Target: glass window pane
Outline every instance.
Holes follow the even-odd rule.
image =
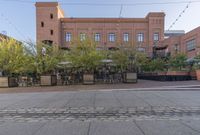
[[[128,42],[129,40],[129,34],[128,33],[124,33],[123,38],[124,42]]]
[[[71,41],[72,34],[69,32],[67,32],[66,35],[66,41],[69,42]]]
[[[138,33],[137,36],[137,41],[139,42],[143,42],[144,40],[144,33]]]
[[[111,42],[115,42],[115,34],[113,33],[109,33],[109,41]]]
[[[84,33],[80,33],[80,40],[83,41],[86,39],[86,34]]]
[[[159,41],[159,33],[154,33],[153,38],[154,41]]]
[[[96,42],[100,42],[100,33],[96,33],[95,36],[95,40]]]

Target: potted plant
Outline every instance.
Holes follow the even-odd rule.
[[[182,76],[188,76],[189,74],[189,72],[188,72],[186,67],[187,65],[186,61],[187,59],[186,55],[181,53],[180,53],[176,55],[175,56],[170,58],[169,63],[170,68],[168,69],[170,69],[167,73],[167,75]]]
[[[141,64],[142,69],[144,73],[143,74],[142,73],[140,77],[142,76],[143,79],[155,80],[162,81],[164,80],[166,73],[165,60],[160,58],[157,58],[153,59],[149,59],[145,60],[143,64]]]
[[[17,78],[16,74],[17,75],[23,72],[26,68],[26,66],[28,62],[24,48],[21,42],[19,42],[13,39],[6,39],[0,42],[0,68],[3,72],[2,76],[0,78],[0,87],[14,87],[18,86]]]
[[[88,39],[86,39],[82,41],[77,41],[73,43],[73,47],[71,49],[69,54],[68,59],[74,67],[78,69],[79,71],[82,70],[83,72],[83,84],[94,84],[94,71],[101,63],[102,58],[103,60],[103,56],[101,52],[96,50],[96,48],[95,43]]]
[[[114,64],[117,66],[121,73],[123,73],[123,82],[128,83],[136,83],[137,81],[137,73],[135,71],[134,58],[135,60],[135,51],[131,50],[130,52],[130,50],[126,50],[122,48],[120,48],[120,49],[113,52],[111,56]]]
[[[54,45],[49,45],[41,43],[40,43],[36,45],[37,49],[37,53],[34,56],[34,63],[35,71],[40,77],[40,85],[43,86],[53,86],[57,84],[57,79],[56,75],[54,71],[59,62],[61,61],[63,57],[63,53],[59,50],[58,46]]]
[[[196,75],[196,79],[199,80],[200,80],[200,54],[198,55],[194,58],[194,62],[193,67],[195,69]]]

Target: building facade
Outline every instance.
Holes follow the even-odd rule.
[[[43,42],[47,43],[56,44],[61,48],[70,48],[72,44],[70,43],[74,40],[84,40],[88,37],[96,42],[98,48],[117,48],[123,46],[123,47],[130,46],[134,46],[138,48],[138,50],[146,52],[150,57],[152,54],[152,49],[155,45],[164,40],[164,30],[165,14],[162,12],[151,12],[144,18],[74,18],[64,17],[64,13],[57,2],[38,2],[35,4],[36,8],[36,33],[37,42]]]
[[[193,30],[184,34],[175,36],[172,36],[162,41],[162,46],[168,46],[168,51],[172,54],[170,55],[174,55],[178,53],[182,53],[186,54],[188,58],[193,58],[197,55],[199,55],[200,51],[200,27],[198,27]]]

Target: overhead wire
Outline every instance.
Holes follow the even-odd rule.
[[[169,27],[168,30],[170,30],[180,19],[189,7],[191,3],[190,1],[186,6],[181,12],[175,20]]]
[[[100,2],[102,3],[82,2],[78,3],[77,1],[77,3],[73,2],[64,2],[61,0],[56,1],[59,2],[60,5],[72,5],[77,6],[75,5],[80,6],[122,6],[120,5],[127,6],[135,6],[150,5],[159,5],[174,4],[185,4],[190,2],[191,3],[200,3],[200,0],[196,0],[188,1],[187,0],[183,1],[176,1],[160,2],[146,2],[130,3],[104,3]],[[36,1],[20,0],[0,0],[0,2],[2,1],[7,2],[11,2],[26,3],[32,3],[39,2],[41,1]]]

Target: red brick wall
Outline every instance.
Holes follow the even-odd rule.
[[[186,54],[188,58],[190,58],[195,57],[198,53],[199,55],[200,49],[200,27],[197,28],[181,36],[175,37],[171,37],[167,39],[165,39],[162,43],[162,45],[168,45],[168,48],[172,55],[174,55],[174,45],[177,44],[179,45],[180,52]],[[187,48],[186,43],[191,40],[194,39],[195,39],[196,44],[196,48],[194,50],[190,51],[187,50]]]
[[[37,2],[36,5],[36,34],[37,42],[41,42],[45,40],[49,40],[53,41],[54,44],[61,44],[61,25],[60,18],[63,17],[63,14],[59,7],[57,2]],[[45,23],[44,24],[44,27],[41,27],[41,22]],[[53,19],[50,18],[50,14],[53,14]],[[50,31],[53,30],[53,35],[50,34]]]
[[[147,53],[150,54],[152,53],[152,48],[154,43],[153,40],[153,36],[154,32],[159,33],[159,39],[160,41],[164,39],[164,22],[165,14],[162,12],[149,13],[145,18],[64,18],[62,10],[59,7],[57,2],[36,2],[37,34],[37,41],[50,40],[54,41],[54,43],[58,44],[62,47],[70,47],[70,43],[65,41],[66,32],[72,33],[73,40],[79,38],[79,34],[82,32],[88,34],[86,35],[94,39],[94,33],[101,33],[101,40],[98,44],[98,47],[104,47],[102,46],[111,47],[118,47],[120,44],[125,46],[130,45],[139,46],[145,48]],[[136,39],[137,33],[141,33],[140,32],[144,33],[144,42],[138,43]],[[108,40],[108,33],[115,33],[116,37],[116,41],[112,43]],[[129,42],[124,44],[123,37],[123,33],[129,33]],[[54,15],[54,19],[52,20],[48,17],[52,12]],[[50,35],[50,31],[52,28],[54,31],[54,35]],[[45,26],[42,29],[41,25],[41,21],[43,21]]]

